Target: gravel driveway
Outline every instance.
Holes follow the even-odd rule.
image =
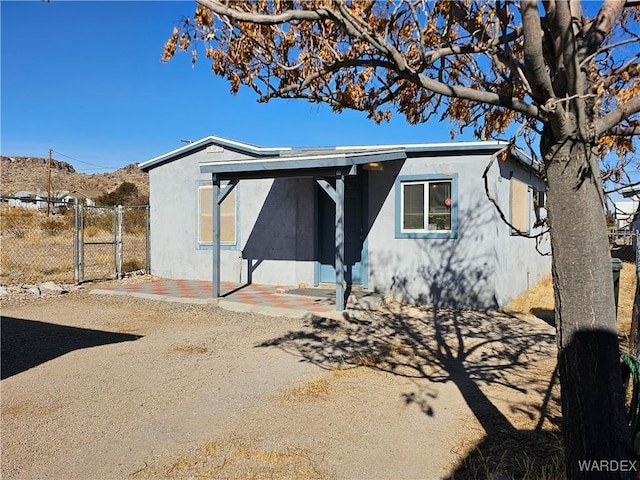
[[[407,371],[388,365],[404,351],[387,349],[385,359],[364,339],[384,330],[370,319],[346,321],[302,320],[226,311],[215,307],[93,295],[80,291],[50,298],[2,303],[2,479],[240,478],[440,478],[448,476],[485,433],[482,422],[455,381],[440,380],[409,364]],[[525,419],[537,410],[545,389],[520,390],[513,392],[500,388],[488,396],[505,412],[517,401]],[[531,354],[546,358],[549,352],[541,349]],[[536,324],[540,336],[549,332]]]

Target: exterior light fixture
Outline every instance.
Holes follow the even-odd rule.
[[[364,164],[364,170],[377,171],[382,171],[384,170],[383,166],[381,162],[371,162]]]

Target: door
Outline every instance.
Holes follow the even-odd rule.
[[[347,284],[363,284],[363,203],[362,199],[363,189],[361,175],[345,177],[345,203],[344,207],[345,217],[345,280]],[[319,255],[319,283],[335,283],[335,203],[322,188],[318,188],[318,227],[319,237],[318,241]],[[330,183],[335,187],[335,180]]]

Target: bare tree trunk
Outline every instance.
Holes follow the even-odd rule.
[[[598,178],[597,160],[584,143],[567,141],[544,152],[548,179],[548,206],[551,231],[559,370],[562,396],[563,428],[567,474],[567,478],[631,478],[630,472],[607,466],[606,471],[586,472],[584,461],[629,461],[632,457],[630,437],[623,396],[610,257],[607,239],[605,217]]]

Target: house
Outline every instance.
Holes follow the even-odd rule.
[[[60,200],[64,202],[69,204],[73,204],[77,201],[88,206],[94,206],[95,202],[92,197],[88,194],[80,190],[75,189],[70,192],[62,192]]]
[[[639,204],[637,200],[632,201],[618,201],[614,202],[615,211],[616,227],[618,229],[627,229],[631,228],[631,225],[635,215],[638,210],[638,206]]]
[[[43,211],[47,209],[47,203],[50,203],[52,212],[56,214],[61,207],[72,208],[74,203],[78,201],[87,205],[92,206],[95,204],[94,200],[79,190],[75,190],[71,192],[65,191],[53,193],[49,202],[47,193],[27,191],[18,191],[11,195],[2,197],[2,203],[12,207],[31,209]]]
[[[636,251],[636,239],[637,234],[640,230],[640,208],[637,207],[640,203],[640,185],[636,183],[623,188],[620,192],[624,198],[631,198],[633,203],[636,207],[635,212],[633,212],[626,227],[632,232],[635,232],[632,236],[632,243],[633,251]]]
[[[337,310],[344,308],[344,289],[359,287],[387,294],[400,301],[470,308],[502,307],[550,271],[550,262],[548,241],[544,236],[534,239],[517,234],[501,217],[522,233],[537,234],[536,218],[544,215],[544,184],[535,163],[514,148],[506,159],[498,158],[505,145],[499,142],[469,142],[310,148],[262,147],[210,135],[140,164],[140,169],[149,173],[151,216],[151,273],[164,278],[213,280],[215,297],[219,295],[219,281],[284,285],[335,285]],[[488,190],[496,205],[486,198]]]
[[[6,197],[6,202],[9,206],[28,209],[42,210],[46,209],[46,199],[47,201],[46,193],[27,191],[16,191],[13,195]]]

